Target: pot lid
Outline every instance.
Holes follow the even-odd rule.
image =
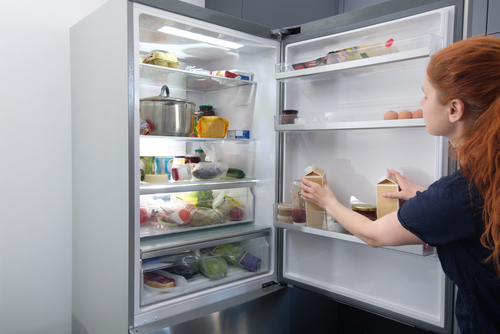
[[[169,97],[170,92],[167,85],[163,85],[165,86],[162,86],[161,91],[159,96],[156,96],[145,98],[140,99],[140,101],[169,101],[176,102],[189,103],[195,105],[193,102],[190,102],[185,99],[179,98]]]

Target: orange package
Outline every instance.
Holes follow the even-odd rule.
[[[196,124],[196,129],[198,133],[198,137],[211,138],[223,138],[227,135],[228,127],[229,122],[224,118],[216,116],[205,116],[200,118],[197,125]]]

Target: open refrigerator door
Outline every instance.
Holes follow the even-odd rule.
[[[427,63],[433,54],[453,41],[455,19],[462,11],[454,4],[434,9],[418,9],[403,16],[373,24],[358,23],[354,29],[334,28],[330,33],[313,36],[292,36],[286,39],[284,62],[276,65],[276,78],[285,86],[281,109],[275,119],[275,130],[281,134],[280,203],[275,204],[275,226],[283,243],[280,280],[292,285],[313,291],[410,325],[447,334],[452,329],[453,286],[443,272],[434,248],[428,245],[372,248],[346,230],[325,211],[316,211],[297,201],[299,177],[324,177],[342,204],[374,219],[384,211],[376,189],[392,182],[386,179],[387,169],[397,170],[414,182],[425,187],[448,173],[447,143],[443,138],[430,136],[426,131],[419,102],[423,96],[421,89]],[[396,202],[391,211],[405,204]],[[300,210],[308,213],[301,219]]]

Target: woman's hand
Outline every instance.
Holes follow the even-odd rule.
[[[402,191],[396,192],[388,192],[383,194],[382,196],[388,198],[395,198],[399,199],[408,200],[416,195],[417,191],[422,191],[426,190],[426,189],[415,184],[409,181],[406,177],[402,176],[399,172],[391,169],[387,169],[387,172],[395,176],[397,182],[401,190]]]
[[[306,178],[301,178],[302,198],[307,201],[312,202],[318,205],[326,210],[327,204],[336,199],[335,195],[334,195],[329,186],[327,181],[325,179],[325,184],[323,187],[316,183],[305,179]]]

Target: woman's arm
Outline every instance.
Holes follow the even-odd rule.
[[[395,246],[413,244],[424,244],[421,240],[402,226],[397,217],[397,211],[385,216],[380,219],[373,221],[342,205],[337,199],[326,182],[324,187],[303,178],[301,178],[302,184],[302,197],[307,201],[313,202],[322,207],[340,223],[345,228],[351,233],[373,247],[388,246]]]

